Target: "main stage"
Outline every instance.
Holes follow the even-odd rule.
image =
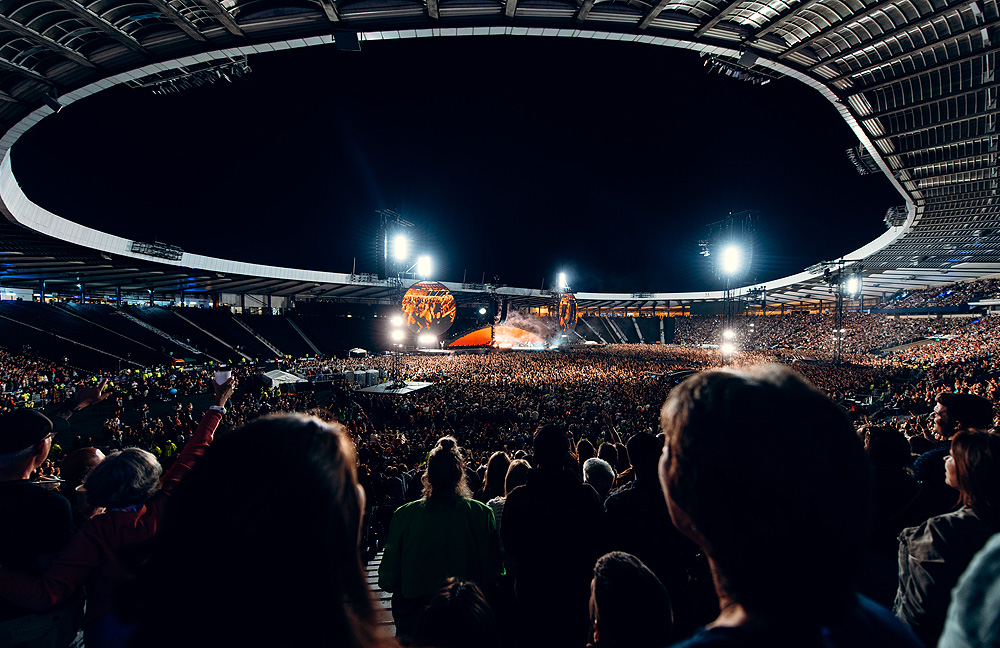
[[[413,393],[429,387],[435,383],[427,382],[405,381],[402,386],[394,386],[393,382],[389,381],[377,385],[363,388],[357,391],[365,393],[397,395],[401,395]]]

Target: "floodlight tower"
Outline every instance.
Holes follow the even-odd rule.
[[[825,262],[824,279],[834,292],[836,297],[835,323],[833,328],[834,340],[834,351],[833,362],[838,365],[843,363],[843,343],[846,335],[845,298],[855,299],[862,293],[863,285],[863,268],[860,264],[855,266],[850,270],[846,270],[846,264],[851,261],[841,258],[833,262]]]
[[[736,214],[730,214],[723,220],[709,225],[710,235],[699,243],[702,255],[711,258],[715,275],[723,282],[724,290],[722,339],[719,344],[727,363],[736,349],[735,330],[736,321],[740,308],[740,301],[735,294],[735,288],[749,272],[752,262],[754,250],[754,228],[759,213],[754,211],[747,211]]]
[[[409,257],[414,224],[401,218],[399,214],[391,210],[375,210],[381,219],[376,240],[376,254],[380,273],[383,278],[391,281],[399,275],[399,268]]]

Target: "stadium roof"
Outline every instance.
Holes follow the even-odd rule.
[[[887,232],[874,242],[843,255],[847,269],[864,273],[866,296],[1000,273],[1000,222],[998,145],[997,0],[956,1],[886,0],[865,3],[857,0],[567,0],[267,0],[134,0],[4,2],[0,23],[0,153],[0,197],[11,224],[0,230],[1,285],[33,287],[37,281],[170,292],[178,290],[385,299],[396,289],[392,283],[343,274],[262,266],[162,249],[86,228],[43,210],[22,193],[10,168],[9,149],[22,133],[59,107],[120,83],[148,84],[238,61],[243,55],[331,43],[340,49],[353,50],[370,40],[471,35],[534,35],[609,39],[699,51],[711,69],[757,84],[781,76],[791,77],[823,93],[857,135],[859,145],[849,153],[860,173],[881,173],[900,191],[900,206],[886,213]],[[768,302],[792,302],[834,297],[821,265],[767,284]],[[582,305],[622,306],[720,298],[721,292],[700,293],[577,294]],[[552,294],[526,289],[498,289],[530,303],[546,303]],[[481,291],[485,287],[457,285],[458,290]]]

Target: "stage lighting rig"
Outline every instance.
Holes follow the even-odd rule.
[[[901,227],[901,226],[905,225],[908,215],[907,207],[903,205],[890,207],[887,211],[884,218],[887,228]]]
[[[249,75],[251,71],[246,54],[238,56],[229,56],[211,61],[194,63],[159,72],[127,82],[128,86],[135,89],[148,88],[156,95],[165,95],[208,85],[221,81],[230,82]]]
[[[859,143],[858,145],[845,151],[848,158],[855,167],[860,176],[878,173],[880,170],[876,161],[865,147]]]
[[[704,65],[710,73],[713,72],[757,85],[764,85],[781,76],[775,72],[760,66],[755,66],[759,58],[751,52],[743,52],[737,60],[717,55],[711,55],[701,54],[705,59]]]

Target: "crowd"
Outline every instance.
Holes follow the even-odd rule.
[[[403,378],[433,385],[404,396],[367,394],[342,385],[290,394],[266,386],[253,367],[234,367],[229,391],[207,370],[151,369],[88,377],[63,364],[7,352],[1,354],[0,498],[0,645],[63,645],[82,623],[87,647],[238,643],[253,645],[458,646],[513,646],[822,645],[921,645],[960,631],[964,616],[946,624],[951,587],[997,527],[992,506],[998,455],[991,433],[1000,384],[994,320],[904,320],[898,327],[872,315],[855,316],[849,365],[826,364],[825,317],[791,315],[741,320],[737,341],[758,339],[729,358],[695,343],[719,324],[716,318],[692,318],[677,329],[689,346],[614,345],[539,353],[519,352],[404,357]],[[399,638],[381,637],[359,563],[384,549],[380,586],[392,593]],[[324,377],[347,365],[392,373],[395,357],[373,356],[345,361],[311,358],[283,362],[283,370]],[[866,351],[947,331],[953,336],[880,357]],[[982,399],[977,405],[938,397],[943,391]],[[763,363],[794,366],[817,390],[784,368],[759,369]],[[946,559],[947,578],[927,566]],[[933,545],[946,527],[952,543]],[[46,514],[63,522],[39,525]],[[110,488],[125,479],[132,489]]]
[[[887,298],[879,307],[892,309],[905,308],[938,307],[958,306],[978,299],[995,297],[1000,291],[1000,279],[994,278],[989,278],[966,282],[961,282],[916,290],[900,291]]]
[[[865,354],[904,345],[912,342],[960,333],[975,317],[929,318],[902,318],[879,314],[849,312],[844,314],[843,332],[838,328],[835,314],[795,314],[760,316],[743,316],[735,319],[731,326],[736,342],[745,349],[787,349],[805,352],[834,352],[838,337],[842,338],[842,352],[852,354]],[[720,315],[675,318],[675,343],[696,346],[721,344],[723,330],[723,319]]]

